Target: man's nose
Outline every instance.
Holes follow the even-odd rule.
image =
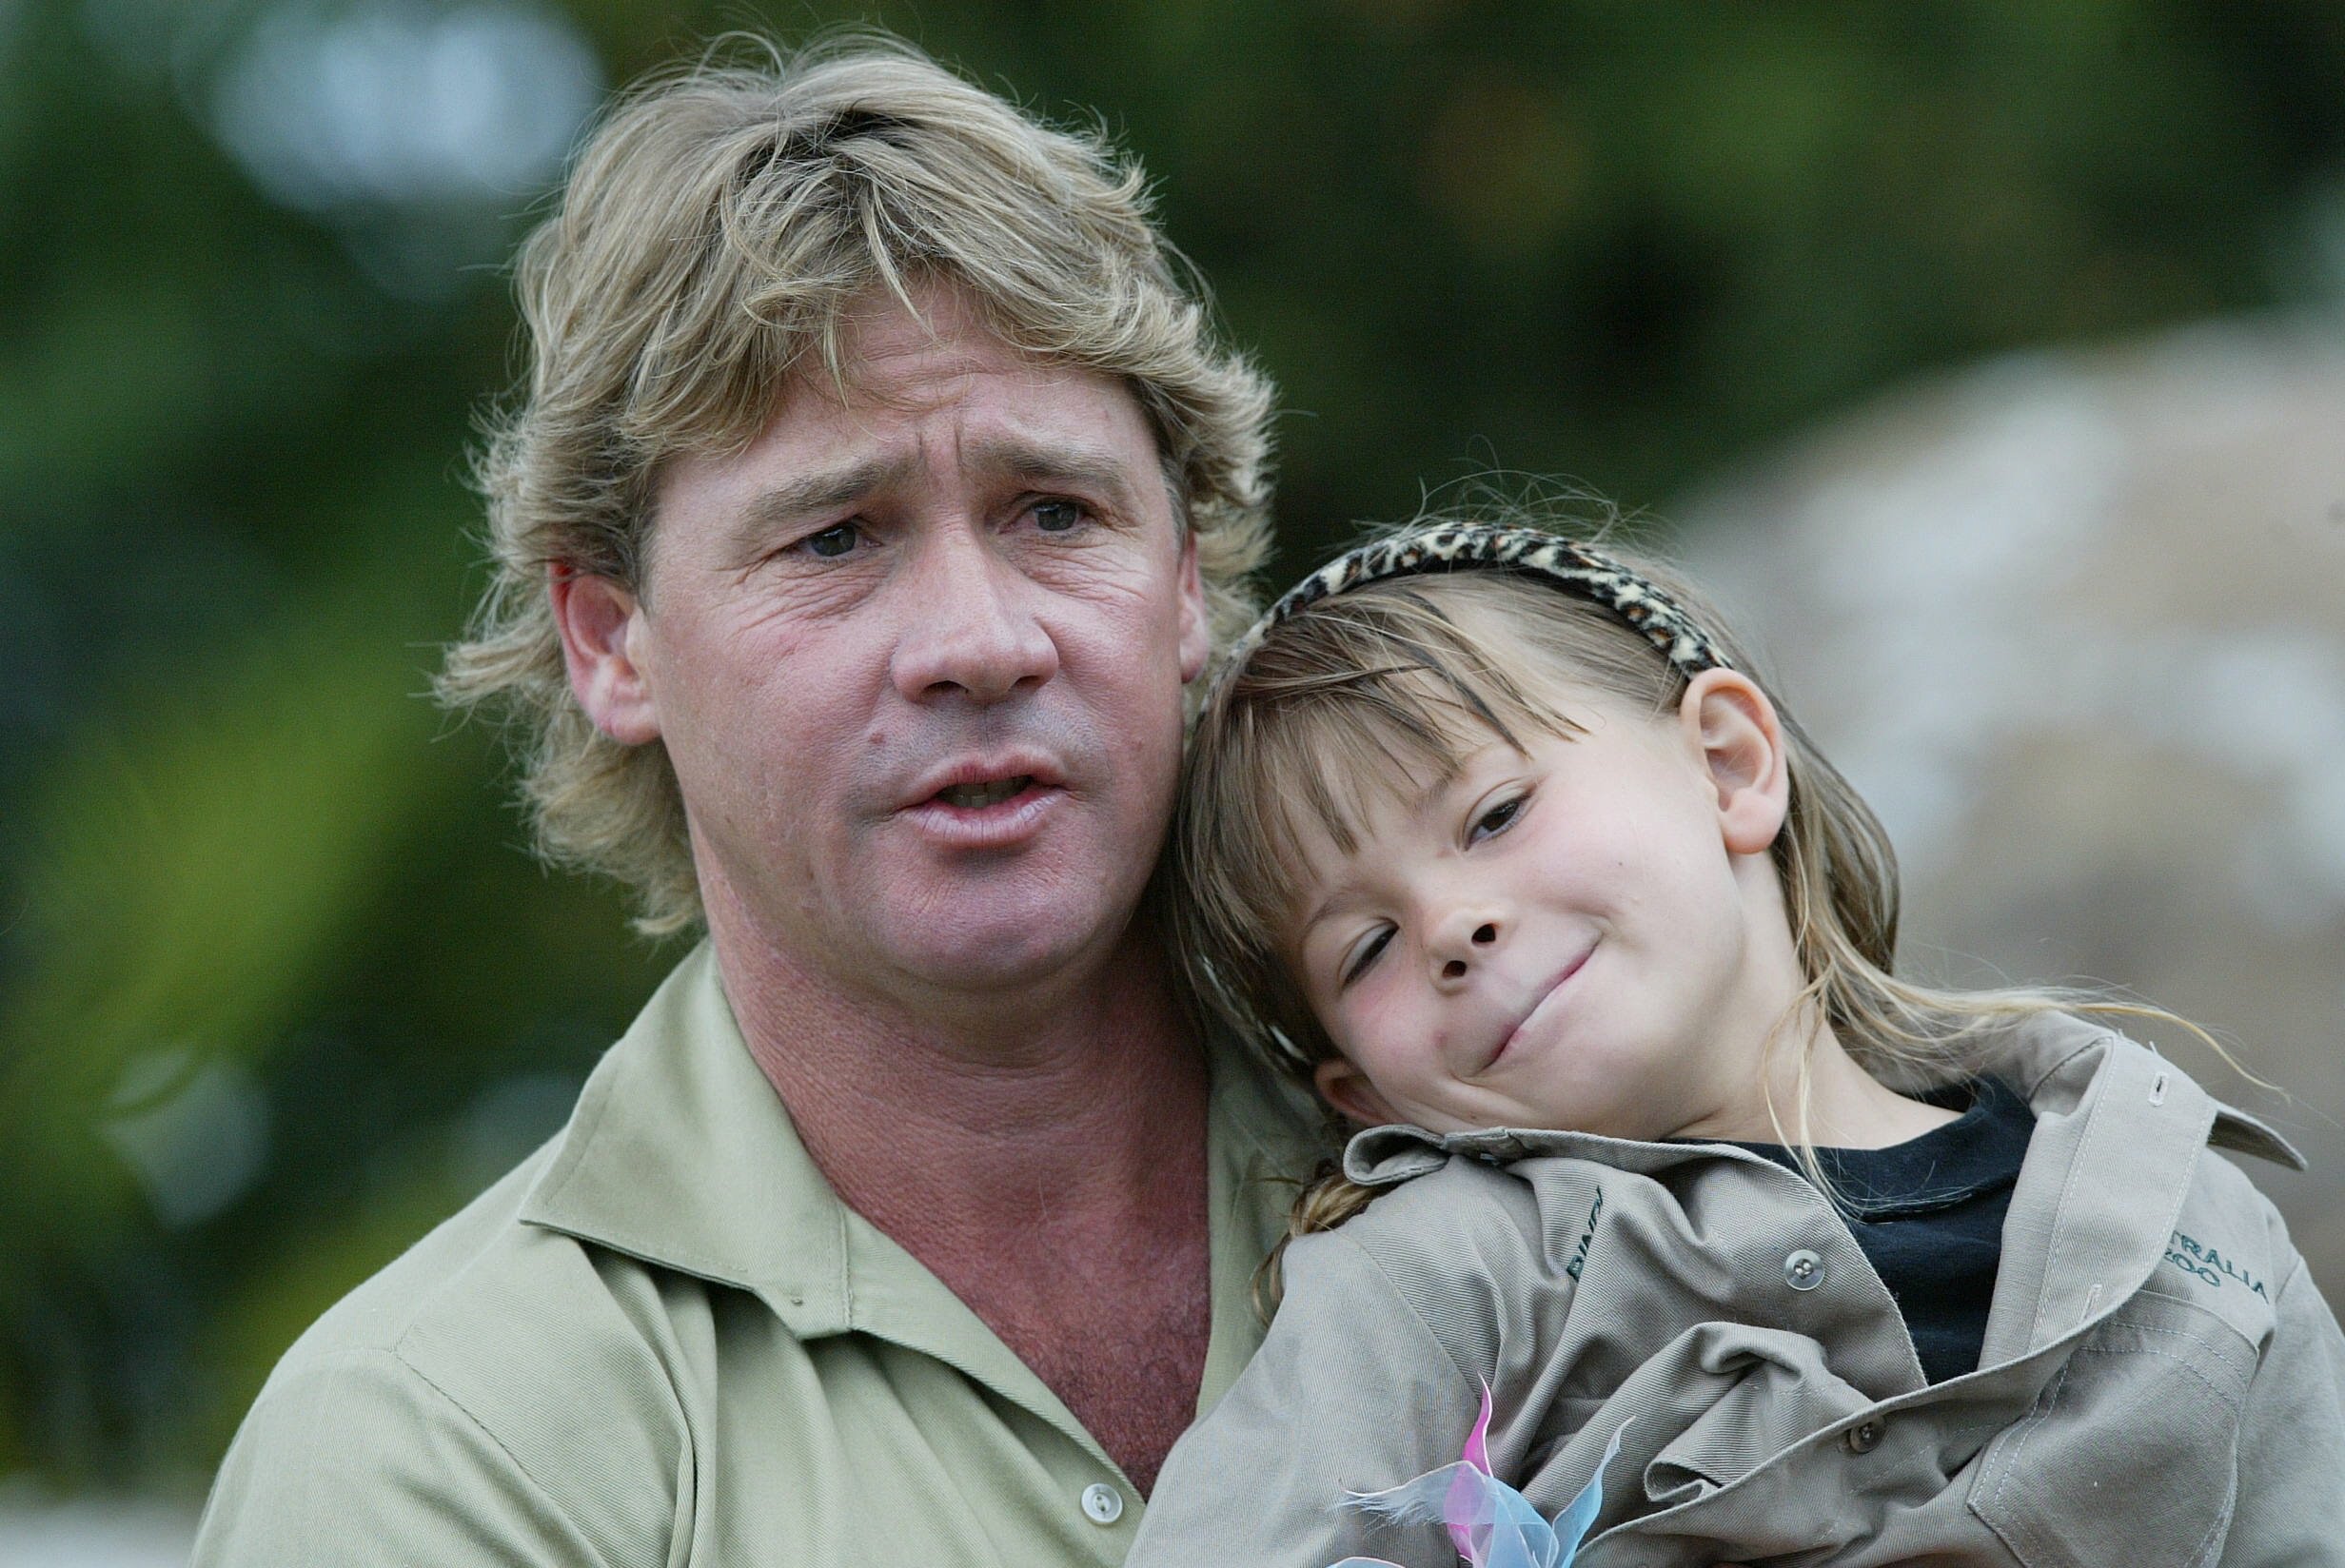
[[[1035,613],[1034,585],[971,529],[940,528],[915,556],[897,607],[901,619],[890,674],[906,699],[921,703],[956,694],[984,705],[1046,683],[1058,671],[1057,646]]]
[[[1500,912],[1482,901],[1460,901],[1438,912],[1428,927],[1427,954],[1435,983],[1445,989],[1461,986],[1500,948],[1510,922]]]

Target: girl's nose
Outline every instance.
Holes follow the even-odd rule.
[[[1501,933],[1499,921],[1486,911],[1465,913],[1444,924],[1432,952],[1438,977],[1446,984],[1466,980],[1477,963],[1498,945]]]

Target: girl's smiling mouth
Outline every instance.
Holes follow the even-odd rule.
[[[1531,1005],[1516,1024],[1500,1042],[1497,1049],[1472,1075],[1477,1076],[1488,1072],[1506,1059],[1529,1028],[1545,1014],[1550,1005],[1570,980],[1581,970],[1599,944],[1591,942],[1533,993]]]

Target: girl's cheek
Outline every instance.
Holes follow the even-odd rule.
[[[1347,994],[1344,1009],[1345,1032],[1356,1049],[1373,1055],[1390,1029],[1389,999],[1377,997],[1372,981],[1355,984]]]
[[[1330,1038],[1346,1056],[1352,1056],[1360,1038],[1359,1022],[1355,1006],[1349,994],[1330,1003],[1318,1011],[1319,1021]]]

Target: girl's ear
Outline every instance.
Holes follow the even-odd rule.
[[[1689,745],[1698,750],[1715,794],[1722,837],[1730,853],[1759,854],[1770,850],[1786,818],[1790,789],[1786,744],[1780,718],[1764,692],[1741,672],[1713,668],[1692,679],[1681,703],[1681,727]]]
[[[1319,1093],[1337,1111],[1360,1127],[1376,1127],[1402,1121],[1370,1081],[1366,1073],[1339,1054],[1320,1062],[1313,1070],[1313,1082]]]

